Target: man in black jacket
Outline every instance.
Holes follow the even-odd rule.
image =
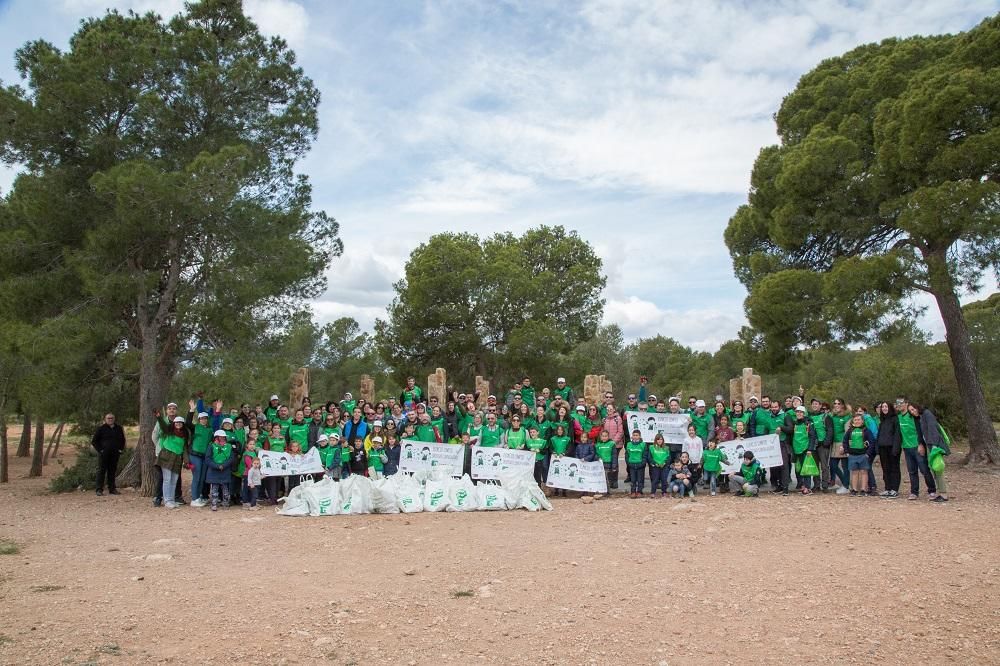
[[[98,468],[96,486],[96,493],[99,497],[103,494],[106,476],[109,494],[115,495],[119,494],[115,485],[115,480],[119,458],[126,445],[124,431],[121,425],[117,424],[114,415],[109,413],[105,417],[103,424],[97,428],[92,439],[92,445],[98,453]]]

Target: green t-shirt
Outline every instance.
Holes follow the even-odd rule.
[[[792,437],[792,447],[795,454],[800,454],[806,451],[809,447],[809,433],[810,421],[805,420],[794,422],[794,431]]]
[[[652,464],[657,467],[664,467],[670,456],[670,449],[666,446],[650,445],[649,450],[649,457]]]
[[[297,423],[292,422],[289,426],[288,431],[289,440],[295,442],[299,443],[303,454],[308,451],[308,437],[309,425],[307,422]]]
[[[185,443],[185,438],[171,433],[167,433],[169,434],[161,435],[160,444],[162,448],[176,455],[183,455]]]
[[[820,443],[826,440],[826,414],[820,412],[818,413],[810,414],[809,417],[815,429],[817,438]]]
[[[210,451],[213,462],[218,465],[223,465],[229,460],[232,454],[232,447],[228,442],[220,445],[212,442]]]
[[[273,422],[278,423],[281,427],[281,432],[284,436],[288,437],[288,430],[292,423],[292,418],[281,419],[276,417],[276,418]]]
[[[901,445],[903,449],[909,449],[916,448],[919,444],[915,420],[909,413],[896,415],[899,427],[902,442]]]
[[[544,460],[544,451],[547,445],[547,441],[542,438],[530,438],[526,440],[526,448],[535,452],[535,460],[538,461]]]
[[[498,424],[495,429],[491,429],[487,426],[482,427],[480,435],[479,445],[483,447],[495,447],[499,445],[503,430]]]
[[[204,455],[212,439],[213,434],[213,430],[209,427],[196,423],[194,426],[194,431],[191,443],[191,448],[194,453]]]
[[[705,449],[702,454],[702,462],[704,471],[709,472],[721,472],[722,468],[722,463],[725,457],[722,449],[715,448],[717,449]]]
[[[690,416],[691,422],[695,427],[696,433],[703,442],[707,442],[710,429],[714,423],[714,417],[707,412],[701,415],[692,413]]]
[[[748,412],[745,412],[740,415],[730,414],[729,418],[730,422],[730,427],[735,431],[737,422],[743,422],[746,430],[748,431],[750,415]]]
[[[553,454],[560,455],[565,455],[570,443],[570,438],[567,436],[553,436],[549,439]]]
[[[404,407],[406,402],[411,402],[415,404],[420,401],[423,395],[421,388],[415,385],[412,390],[404,389],[402,392]]]
[[[416,439],[421,442],[432,443],[437,441],[434,425],[428,424],[426,425],[418,425],[415,431]]]
[[[848,445],[847,449],[849,454],[856,455],[866,454],[866,445],[864,439],[864,427],[859,427],[852,430],[848,440]]]
[[[268,446],[270,451],[283,452],[286,450],[287,441],[284,435],[279,435],[276,437],[270,434],[267,438]]]
[[[368,466],[380,472],[384,470],[384,465],[381,459],[381,455],[384,449],[372,447],[368,456]]]
[[[850,414],[844,414],[838,415],[831,413],[830,417],[833,424],[833,440],[838,443],[843,442],[847,425],[851,418]]]
[[[780,411],[776,414],[770,411],[768,413],[768,432],[764,434],[778,434],[781,442],[787,442],[787,435],[781,429],[785,421],[785,413]]]
[[[507,446],[511,449],[520,449],[524,448],[527,437],[527,431],[522,427],[517,430],[511,429],[507,430]]]
[[[756,484],[757,479],[757,475],[760,469],[760,463],[755,459],[749,466],[745,462],[741,464],[740,475],[744,480],[745,483]]]
[[[568,385],[561,388],[556,388],[552,390],[551,395],[557,396],[563,400],[568,402],[570,397],[572,390]]]
[[[639,442],[630,441],[625,445],[626,457],[626,462],[629,464],[640,464],[644,462],[644,456],[646,449],[646,443],[641,441]]]
[[[339,452],[340,447],[333,447],[328,444],[318,446],[317,448],[323,467],[327,469],[335,466],[335,461],[336,457]]]
[[[609,439],[607,442],[598,440],[595,444],[595,449],[597,457],[604,463],[611,463],[613,459],[615,450],[615,445],[614,441]]]

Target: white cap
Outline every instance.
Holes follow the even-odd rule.
[[[338,441],[341,439],[341,435],[339,433],[333,432],[328,438],[332,441]]]
[[[496,399],[496,396],[494,395],[490,395],[489,394],[488,399]]]
[[[561,377],[560,376],[557,380],[557,383],[564,383],[566,382],[565,378]]]
[[[223,430],[219,429],[221,430],[216,430],[213,436],[214,437],[227,437],[227,433]]]
[[[173,419],[173,423],[185,423],[185,419],[181,416],[177,416]]]
[[[372,438],[373,443],[374,442],[378,442],[380,443],[383,441],[381,436],[376,436]]]
[[[757,396],[753,395],[751,395],[748,400],[748,402],[751,401],[758,401],[758,400]]]
[[[204,418],[208,418],[209,416],[209,414],[205,412],[201,412],[197,415],[199,419]]]
[[[805,407],[801,405],[800,405],[795,408],[796,413],[797,412],[800,412],[805,413],[806,411]]]
[[[700,399],[698,400],[697,400],[695,404],[696,408],[699,407],[705,407],[706,405],[705,401]]]
[[[674,397],[669,398],[668,402],[675,402],[680,403],[680,398],[676,396],[672,396]]]
[[[345,399],[352,399],[353,397],[351,392],[347,392],[343,395],[345,395]]]
[[[167,408],[174,407],[178,407],[177,403],[171,402],[169,402],[166,406]]]
[[[317,440],[319,442],[325,441],[329,441],[329,439],[326,434],[322,433],[318,435]]]
[[[383,426],[383,422],[380,420],[375,420],[373,423],[373,427],[381,427]]]
[[[274,394],[270,397],[269,401],[278,400],[280,401],[280,397],[278,395]]]
[[[576,411],[581,412],[585,412],[586,410],[584,406],[580,405],[579,404],[576,408]]]
[[[650,394],[647,399],[648,400],[658,400],[657,396],[653,395],[655,394]]]
[[[227,417],[222,420],[222,424],[227,424],[225,423],[233,424],[234,422],[232,418],[228,417]]]

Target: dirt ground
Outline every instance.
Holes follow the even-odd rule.
[[[456,663],[586,664],[777,663],[999,663],[1000,655],[1000,475],[949,468],[952,501],[947,504],[824,495],[747,499],[723,496],[687,500],[611,498],[587,504],[578,499],[554,499],[554,511],[294,518],[244,510],[158,509],[129,489],[116,497],[82,493],[50,496],[44,488],[61,466],[48,464],[43,479],[27,480],[28,459],[12,459],[11,483],[0,487],[0,541],[14,541],[21,552],[0,556],[0,664],[266,663],[271,664]]]

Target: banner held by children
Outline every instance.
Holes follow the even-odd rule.
[[[535,453],[531,451],[493,447],[483,447],[475,445],[472,450],[471,477],[476,480],[498,480],[498,474],[501,470],[512,469],[524,470],[530,473],[534,470],[535,458]]]
[[[401,448],[399,470],[403,472],[413,472],[441,467],[449,467],[453,475],[461,475],[463,467],[465,447],[460,444],[448,444],[432,443],[403,439],[401,443]]]
[[[258,456],[261,462],[261,477],[282,476],[294,476],[323,473],[325,471],[317,448],[312,448],[305,454],[297,455],[286,452],[280,452],[264,450],[258,451]]]
[[[687,428],[691,418],[686,414],[627,411],[625,415],[628,436],[635,430],[639,430],[642,434],[643,442],[652,443],[656,434],[662,434],[667,444],[682,444],[687,436]]]
[[[546,481],[548,487],[582,492],[607,493],[608,489],[604,466],[601,461],[585,462],[579,459],[567,457],[553,457]]]
[[[719,443],[718,448],[722,450],[727,461],[723,463],[722,472],[726,474],[739,473],[742,462],[745,451],[752,451],[756,460],[758,460],[763,468],[782,466],[782,459],[778,435],[774,434],[767,435],[739,440],[732,440]]]

